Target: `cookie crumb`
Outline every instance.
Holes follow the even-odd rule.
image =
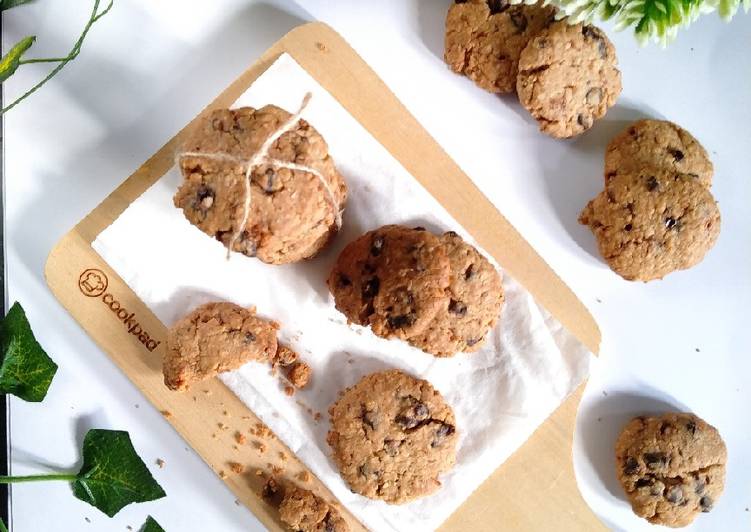
[[[91,523],[91,522],[90,518],[86,517],[84,517],[84,518],[87,523]]]
[[[235,439],[238,444],[243,445],[246,443],[247,439],[245,435],[238,431],[235,434]]]
[[[607,391],[602,390],[604,391],[602,391],[603,396],[606,396],[607,398],[608,395]]]
[[[233,472],[237,474],[241,474],[244,470],[244,466],[242,464],[235,462],[230,462],[230,467]]]
[[[600,298],[596,298],[596,300],[598,303],[602,303],[602,300]]]
[[[267,480],[262,489],[261,495],[263,499],[277,507],[281,502],[283,495],[281,487],[273,476],[271,476]]]
[[[312,371],[311,367],[306,362],[298,361],[292,365],[287,375],[292,384],[297,388],[304,388],[308,383],[310,379]]]
[[[226,479],[227,477],[227,475],[225,471],[224,470],[220,470],[218,474],[221,479]]]
[[[172,417],[173,414],[168,410],[163,410],[160,412],[165,418],[169,418]]]
[[[297,478],[301,481],[306,483],[310,481],[311,477],[310,473],[307,471],[301,471],[301,472],[297,474]]]
[[[317,422],[318,422],[322,419],[322,415],[320,412],[316,412],[314,416],[314,420]]]
[[[697,346],[697,348],[695,348],[695,350],[697,353],[701,351],[700,350]]]
[[[240,506],[240,501],[237,499],[234,500],[235,505]]]
[[[130,525],[127,525],[126,528],[127,530],[132,531],[133,529],[134,528]]]
[[[138,404],[134,404],[134,407],[138,409],[139,407],[140,409],[140,405]]]
[[[166,463],[163,459],[159,458],[157,458],[156,461],[156,465],[161,469],[163,469],[165,467]]]
[[[253,446],[262,454],[266,452],[266,445],[263,443],[259,441],[253,441]]]
[[[285,385],[284,390],[285,395],[290,396],[290,397],[294,395],[295,391],[294,387],[289,385]]]

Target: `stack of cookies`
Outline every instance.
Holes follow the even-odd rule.
[[[347,196],[347,186],[329,154],[327,144],[321,135],[307,122],[274,105],[259,108],[218,109],[205,116],[185,142],[177,161],[185,179],[174,197],[174,205],[181,209],[189,222],[230,249],[270,264],[286,264],[313,257],[326,245],[338,230]]]
[[[715,243],[720,231],[720,212],[709,189],[712,183],[713,167],[705,149],[690,133],[671,122],[647,119],[634,122],[610,142],[605,157],[605,189],[587,205],[580,215],[580,222],[589,226],[597,239],[600,252],[612,270],[625,279],[647,281],[661,278],[674,271],[689,268],[699,263]]]
[[[479,349],[490,330],[498,320],[503,300],[503,291],[500,274],[486,258],[453,231],[437,236],[421,227],[411,228],[395,225],[387,225],[363,235],[345,247],[339,256],[327,282],[335,301],[336,308],[344,314],[350,322],[369,327],[376,335],[386,338],[399,338],[428,353],[442,357]]]
[[[522,104],[538,122],[541,131],[556,138],[569,138],[586,131],[613,106],[621,91],[621,78],[614,46],[601,30],[591,25],[571,24],[566,20],[556,20],[556,8],[541,3],[512,5],[506,0],[456,0],[449,10],[446,21],[445,60],[453,71],[467,76],[483,89],[496,93],[517,93]]]

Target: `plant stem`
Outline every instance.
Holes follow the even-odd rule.
[[[83,42],[93,24],[110,11],[113,5],[114,0],[110,0],[108,6],[100,13],[98,13],[99,4],[101,0],[95,0],[93,9],[89,19],[82,32],[79,38],[74,45],[69,55],[64,58],[38,59],[34,59],[24,60],[22,64],[52,62],[60,62],[46,77],[10,104],[4,108],[0,109],[0,115],[4,114],[32,94],[53,77],[67,64],[72,60],[76,58],[80,51]]]
[[[17,476],[0,476],[0,484],[19,483],[23,482],[46,481],[52,481],[59,480],[71,482],[76,480],[77,474],[45,474],[39,475]]]
[[[0,521],[0,532],[8,532],[8,530],[1,518]]]

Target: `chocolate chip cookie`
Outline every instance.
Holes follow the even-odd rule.
[[[396,369],[367,375],[352,387],[345,390],[337,402],[330,407],[331,427],[327,440],[333,451],[333,460],[352,491],[372,499],[380,499],[392,504],[401,504],[431,494],[440,488],[439,475],[451,469],[455,462],[457,435],[453,411],[429,382],[415,378]]]
[[[629,422],[623,430],[616,443],[616,474],[631,503],[634,512],[652,523],[672,527],[683,527],[691,523],[699,513],[710,511],[721,495],[724,487],[727,453],[725,444],[717,430],[693,414],[685,413],[670,413],[656,417],[638,417]]]
[[[602,31],[594,26],[579,24],[570,25],[565,19],[553,23],[533,37],[521,52],[516,86],[520,101],[538,122],[541,131],[558,138],[567,138],[580,134],[588,129],[613,106],[621,90],[621,75],[617,67],[617,58],[613,45]]]
[[[693,176],[677,173],[669,170],[644,168],[640,170],[621,173],[610,179],[605,185],[605,189],[586,206],[579,218],[580,223],[588,225],[597,239],[600,253],[611,268],[624,279],[647,281],[661,278],[674,271],[689,268],[699,263],[714,245],[720,232],[720,213],[712,194]]]
[[[446,293],[447,297],[436,315],[422,334],[409,338],[409,343],[436,356],[452,356],[458,352],[475,351],[482,345],[488,332],[498,320],[503,302],[503,291],[500,275],[493,265],[472,246],[468,244],[456,233],[452,231],[442,235],[441,240],[448,255],[450,267],[450,281]]]
[[[202,305],[177,322],[168,332],[167,347],[163,362],[164,383],[172,390],[186,390],[190,384],[210,378],[222,372],[233,370],[250,361],[268,361],[277,352],[277,325],[255,315],[254,311],[226,302],[215,302]]]
[[[605,156],[605,180],[609,179],[620,173],[627,172],[644,167],[663,168],[692,176],[706,187],[711,186],[714,167],[705,149],[689,132],[674,123],[662,120],[645,119],[634,122],[612,139],[607,148]]]
[[[325,141],[311,125],[303,119],[273,143],[268,151],[268,156],[284,165],[273,165],[266,159],[252,169],[250,188],[250,202],[246,223],[241,227],[246,214],[247,183],[246,172],[250,160],[290,116],[286,110],[270,105],[257,110],[249,107],[216,110],[205,117],[186,142],[177,162],[185,179],[174,197],[174,205],[181,209],[189,222],[232,249],[270,264],[290,263],[315,256],[337,230],[347,194],[345,181],[336,169]]]
[[[507,0],[456,0],[449,9],[446,21],[445,50],[444,57],[446,62],[453,71],[468,77],[485,90],[498,93],[509,93],[515,91],[519,57],[522,50],[533,36],[553,21],[557,10],[551,6],[542,7],[541,3],[512,5]]]
[[[346,522],[335,508],[310,491],[291,485],[287,485],[284,490],[284,497],[279,508],[280,518],[285,525],[292,531],[299,532],[346,532],[350,530]]]
[[[339,256],[327,282],[330,290],[334,297],[336,306],[351,322],[369,326],[376,335],[388,338],[395,337],[405,339],[421,333],[436,315],[445,300],[445,291],[449,284],[449,260],[440,238],[421,228],[415,229],[394,225],[387,225],[363,235],[345,247]]]

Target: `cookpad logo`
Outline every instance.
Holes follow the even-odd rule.
[[[103,294],[107,288],[108,284],[108,279],[104,273],[98,269],[87,269],[79,276],[79,288],[83,294],[89,297],[97,297]]]
[[[112,312],[118,321],[122,322],[127,331],[138,339],[149,351],[153,351],[161,342],[153,339],[146,330],[142,327],[137,318],[135,313],[131,312],[120,303],[111,292],[107,292],[108,284],[108,279],[102,270],[91,268],[83,271],[80,276],[78,282],[79,288],[83,295],[94,298],[99,298],[111,313]]]

